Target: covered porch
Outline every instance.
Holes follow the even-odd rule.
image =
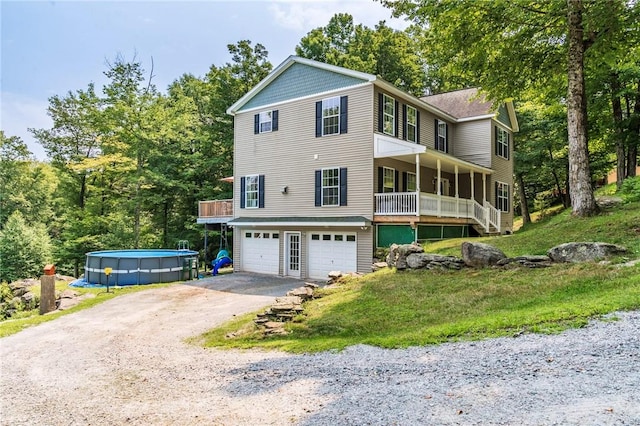
[[[378,171],[378,191],[375,195],[374,208],[374,222],[391,222],[408,221],[412,223],[423,222],[444,223],[475,223],[488,233],[500,232],[501,212],[488,201],[489,194],[487,182],[492,173],[491,169],[468,162],[436,150],[383,135],[376,134],[374,138],[374,155]],[[402,173],[403,188],[398,184]],[[394,170],[394,177],[389,171]]]

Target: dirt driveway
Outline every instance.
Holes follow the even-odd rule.
[[[223,351],[186,344],[183,339],[197,335],[235,315],[261,308],[300,282],[240,274],[235,274],[167,288],[149,290],[112,299],[94,308],[71,314],[0,340],[0,425],[300,425],[309,426],[362,425],[623,425],[640,424],[640,311],[613,314],[605,321],[593,321],[590,326],[556,335],[527,334],[506,338],[389,350],[363,345],[352,346],[341,352],[296,355],[257,351]],[[233,289],[244,294],[220,291]]]
[[[71,314],[0,340],[1,377],[0,382],[0,422],[4,425],[23,425],[192,424],[263,424],[266,415],[276,424],[287,423],[304,409],[274,395],[262,403],[263,410],[254,412],[250,398],[233,396],[224,390],[225,385],[236,378],[228,373],[229,369],[267,358],[287,356],[277,353],[215,351],[186,344],[182,340],[203,332],[239,314],[256,310],[271,303],[276,295],[284,295],[286,291],[302,284],[297,280],[273,278],[249,274],[230,274],[166,288],[148,290],[112,299],[91,309]],[[235,288],[241,294],[213,289],[230,290]]]

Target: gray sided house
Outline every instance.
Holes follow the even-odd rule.
[[[260,83],[228,109],[234,120],[234,198],[224,218],[216,215],[216,203],[231,203],[227,201],[202,201],[200,207],[199,223],[227,222],[233,229],[234,270],[307,278],[325,278],[331,270],[369,272],[375,247],[386,247],[390,244],[482,234],[511,232],[513,221],[513,133],[519,130],[512,102],[507,102],[494,109],[474,88],[419,99],[372,75],[297,57],[291,56],[276,68]]]

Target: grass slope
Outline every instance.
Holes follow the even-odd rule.
[[[437,343],[455,340],[515,335],[524,332],[553,332],[586,324],[588,319],[619,310],[640,309],[640,266],[624,267],[589,263],[572,265],[558,265],[543,269],[493,269],[453,271],[404,271],[386,270],[348,281],[337,289],[325,290],[323,297],[307,303],[305,313],[287,326],[290,335],[264,338],[252,322],[254,315],[243,316],[202,336],[206,346],[247,348],[256,346],[298,352],[309,352],[342,348],[361,343],[393,348]],[[551,247],[568,241],[601,241],[626,245],[630,250],[628,258],[640,258],[640,203],[631,203],[591,218],[572,218],[567,211],[528,225],[512,236],[478,239],[500,248],[509,256],[528,254],[544,254]],[[462,239],[439,242],[426,247],[427,252],[459,255]],[[621,262],[626,258],[617,258],[613,262]],[[231,332],[235,337],[227,338]]]

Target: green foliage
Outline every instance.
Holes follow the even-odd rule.
[[[8,219],[4,227],[0,232],[0,280],[13,281],[20,278],[36,277],[42,274],[43,266],[51,261],[52,253],[51,241],[43,224],[27,224],[22,215],[19,211],[15,211]]]
[[[417,96],[423,96],[427,80],[425,73],[426,64],[413,35],[410,31],[399,31],[391,29],[382,21],[372,29],[360,24],[355,26],[352,15],[344,13],[339,13],[334,15],[326,26],[313,29],[302,39],[296,48],[296,54],[303,57],[376,75],[404,90]]]
[[[619,193],[627,203],[634,203],[640,201],[640,177],[634,177],[632,178],[628,178],[624,180],[621,188]]]

